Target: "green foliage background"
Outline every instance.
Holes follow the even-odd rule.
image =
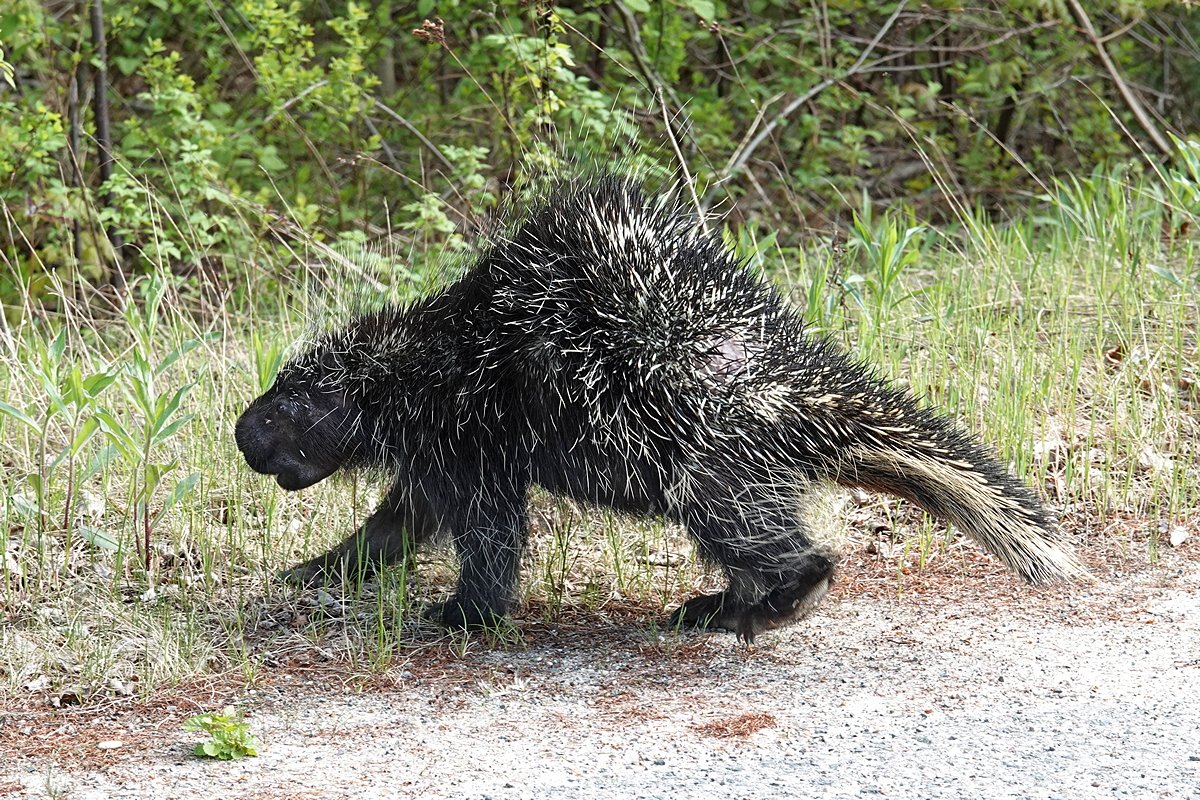
[[[109,0],[105,5],[116,172],[105,186],[98,185],[92,78],[96,64],[86,3],[2,0],[0,51],[13,68],[13,86],[0,82],[0,253],[5,267],[0,299],[9,304],[39,291],[53,273],[94,282],[107,278],[117,260],[104,231],[119,235],[126,272],[163,262],[200,275],[237,273],[262,249],[306,239],[407,237],[418,247],[446,240],[463,218],[474,218],[531,175],[572,165],[622,163],[649,171],[684,171],[698,182],[707,204],[736,208],[793,240],[811,226],[840,222],[869,195],[876,203],[905,199],[926,219],[946,217],[957,204],[995,210],[1023,200],[1049,178],[1135,158],[1141,134],[1090,44],[1059,0],[903,3],[863,0],[812,3],[703,0],[596,2],[288,2],[284,0]],[[1086,5],[1120,70],[1164,129],[1194,133],[1200,106],[1200,12],[1193,4],[1105,0]],[[743,164],[736,159],[786,105],[828,79],[834,82],[785,116]],[[69,149],[71,116],[78,116],[79,153]]]

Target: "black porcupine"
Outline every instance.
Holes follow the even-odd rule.
[[[420,302],[363,315],[284,365],[271,389],[252,403],[236,424],[236,440],[249,465],[290,490],[303,489],[342,469],[375,465],[396,475],[390,493],[364,526],[331,551],[288,571],[292,581],[325,581],[352,565],[373,567],[402,558],[409,548],[441,531],[451,536],[462,566],[456,593],[437,610],[447,626],[483,626],[511,609],[527,530],[526,495],[532,483],[577,500],[639,514],[661,515],[684,525],[704,556],[722,567],[730,581],[726,591],[689,600],[676,611],[672,622],[732,629],[745,639],[799,617],[823,597],[834,568],[833,553],[811,539],[800,516],[801,495],[816,480],[897,494],[961,528],[1031,583],[1086,576],[1041,502],[973,438],[882,381],[829,342],[805,334],[801,317],[668,196],[648,196],[631,180],[609,176],[560,189],[508,233],[498,237],[459,281]]]

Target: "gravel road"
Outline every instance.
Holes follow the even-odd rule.
[[[0,760],[0,796],[92,798],[552,798],[590,800],[737,798],[1200,798],[1200,563],[1177,557],[1173,566],[1070,593],[1034,592],[1014,584],[983,599],[964,586],[942,595],[833,597],[809,620],[746,649],[726,635],[659,636],[646,628],[583,615],[578,624],[548,625],[523,620],[527,646],[517,650],[473,649],[462,658],[415,659],[388,672],[388,685],[269,685],[242,695],[263,749],[260,757],[233,763],[205,763],[186,755],[195,735],[142,716],[129,724],[129,743],[88,761],[96,731],[62,728],[75,744],[72,758],[18,754]]]

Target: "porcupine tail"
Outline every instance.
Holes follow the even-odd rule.
[[[834,480],[841,485],[888,493],[909,500],[940,519],[954,524],[1030,583],[1041,584],[1063,581],[1089,581],[1090,575],[1063,536],[1056,519],[1037,496],[1014,476],[978,441],[947,420],[917,406],[911,398],[889,390],[874,397],[884,402],[843,422],[854,432],[835,460]]]

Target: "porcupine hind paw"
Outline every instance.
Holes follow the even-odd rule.
[[[749,605],[735,597],[727,590],[718,593],[702,595],[689,599],[673,612],[669,621],[670,627],[699,629],[737,631],[742,617]]]
[[[813,612],[828,592],[833,576],[833,565],[828,560],[822,559],[823,564],[814,565],[814,570],[820,570],[814,579],[810,576],[803,580],[792,581],[774,589],[760,602],[746,610],[742,615],[736,629],[738,638],[747,644],[752,644],[759,633],[799,621]]]

